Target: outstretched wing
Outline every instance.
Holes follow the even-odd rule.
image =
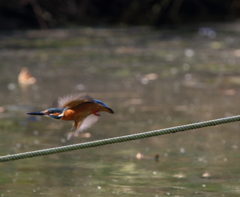
[[[59,108],[66,108],[64,107],[72,108],[80,104],[87,102],[94,102],[94,99],[93,101],[92,97],[85,93],[81,93],[79,94],[72,94],[62,97],[61,96],[58,100],[58,104]]]
[[[89,128],[95,123],[98,121],[99,118],[100,117],[92,114],[88,116],[81,122],[79,122],[77,126],[79,127],[74,131],[76,132],[70,132],[68,135],[67,139],[69,140],[73,135],[77,135],[77,133],[79,133]]]
[[[82,123],[76,131],[77,132],[81,132],[89,128],[95,123],[98,121],[99,118],[100,117],[92,114],[88,116],[83,120],[83,121]]]

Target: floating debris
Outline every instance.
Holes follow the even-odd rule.
[[[181,173],[176,173],[178,174],[174,174],[173,177],[178,178],[185,178],[187,176],[185,174]]]
[[[81,133],[79,134],[80,138],[90,138],[91,137],[91,133],[87,132],[89,133]]]
[[[5,110],[5,108],[1,106],[0,109],[0,113],[4,112]]]
[[[150,81],[152,80],[156,80],[158,77],[159,76],[155,73],[151,73],[144,75],[141,79],[141,83],[145,85]]]
[[[74,136],[75,137],[86,138],[90,138],[91,137],[91,133],[79,133],[69,132],[68,135],[68,137]]]
[[[158,162],[159,160],[159,154],[156,154],[155,157],[155,161]]]
[[[211,174],[207,172],[206,172],[202,174],[202,178],[210,178],[211,176]]]
[[[155,73],[150,73],[145,75],[144,74],[144,78],[146,78],[148,80],[156,80],[158,77],[159,76]]]
[[[236,95],[237,91],[236,90],[232,88],[233,89],[225,89],[221,90],[221,93],[225,95],[230,96]]]
[[[145,158],[144,157],[144,155],[142,153],[138,152],[135,157],[140,160],[141,159]]]
[[[24,85],[30,85],[36,83],[36,78],[32,76],[28,69],[29,68],[23,67],[21,71],[18,76],[18,80],[19,84]]]
[[[157,154],[153,156],[148,156],[141,154],[143,153],[138,152],[135,157],[137,158],[135,159],[141,160],[142,159],[153,160],[154,159],[157,163],[159,160],[159,154]]]

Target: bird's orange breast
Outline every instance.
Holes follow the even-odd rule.
[[[60,119],[63,120],[67,120],[71,121],[72,120],[76,120],[80,121],[84,119],[91,114],[92,114],[93,109],[95,111],[105,111],[105,108],[99,105],[100,104],[92,103],[84,103],[82,104],[77,106],[66,110],[64,113],[64,116]]]
[[[90,112],[82,110],[83,111],[79,111],[72,109],[68,109],[64,112],[64,116],[60,119],[63,120],[70,120],[68,121],[75,120],[81,120],[85,118],[89,115],[91,114],[91,110]]]
[[[109,112],[109,110],[102,106],[96,103],[86,102],[72,108],[68,109],[64,112],[64,116],[60,119],[63,120],[69,120],[80,121],[84,119],[88,116],[92,114],[93,111],[98,112],[102,111]]]

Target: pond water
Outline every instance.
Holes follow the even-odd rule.
[[[25,31],[0,34],[0,48],[0,120],[1,144],[0,155],[4,155],[48,148],[137,133],[235,115],[239,115],[240,67],[240,43],[238,23],[220,24],[174,30],[156,30],[144,27],[124,28],[92,28],[66,29],[43,31]],[[150,197],[171,196],[178,197],[185,196],[240,196],[240,186],[239,149],[240,145],[239,122],[229,124],[156,137],[57,154],[1,163],[0,178],[0,196],[74,196],[78,197],[93,196],[105,196],[146,196]],[[59,121],[44,117],[27,117],[26,112],[41,110],[56,106],[57,97],[76,92],[87,92],[93,97],[102,101],[114,110],[115,114],[102,113],[100,119],[96,124],[79,136],[67,141],[66,137],[71,127],[71,122]],[[18,84],[18,75],[23,67],[27,67],[36,80],[34,84],[26,86]]]

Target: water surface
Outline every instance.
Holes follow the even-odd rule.
[[[48,148],[159,129],[240,114],[238,109],[240,84],[239,67],[240,57],[238,24],[225,24],[221,25],[210,25],[210,29],[195,28],[183,30],[154,30],[147,28],[111,29],[83,28],[67,30],[29,31],[1,35],[0,46],[0,101],[0,119],[1,145],[0,154],[4,155]],[[167,196],[239,196],[240,191],[239,186],[240,174],[239,163],[239,122],[229,124],[128,142],[34,158],[1,163],[0,196],[105,196],[150,196],[154,197]],[[57,97],[80,91],[86,92],[105,103],[115,111],[115,115],[103,113],[99,121],[84,133],[91,133],[90,137],[82,135],[66,142],[66,136],[71,127],[70,122],[58,121],[44,117],[37,118],[26,116],[26,112],[38,110],[56,106]],[[38,82],[26,88],[18,84],[17,77],[22,67],[27,67]],[[159,160],[155,159],[158,154]]]

